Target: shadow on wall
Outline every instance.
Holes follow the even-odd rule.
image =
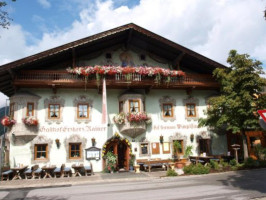
[[[231,186],[245,190],[252,190],[260,192],[266,194],[266,169],[264,168],[265,169],[246,170],[236,172],[236,174],[228,176],[227,177],[226,175],[227,179],[216,180],[226,186]]]

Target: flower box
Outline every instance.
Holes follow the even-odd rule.
[[[26,117],[22,119],[25,125],[32,126],[37,126],[38,125],[38,121],[35,117],[31,116],[30,117]]]
[[[5,116],[4,116],[1,121],[1,124],[6,127],[9,127],[15,124],[16,122],[16,120],[9,118],[11,117]]]

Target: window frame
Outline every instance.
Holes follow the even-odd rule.
[[[15,103],[11,103],[10,106],[9,111],[9,115],[11,119],[14,119],[15,109]]]
[[[162,116],[165,118],[170,118],[168,117],[172,118],[174,116],[173,109],[173,104],[171,103],[163,103],[162,106],[162,113],[163,111]],[[164,110],[164,106],[171,106],[171,115],[167,116],[165,114],[163,114],[169,110],[170,109]]]
[[[150,148],[149,150],[150,146],[150,143],[148,142],[141,142],[140,145],[140,151],[139,155],[142,156],[149,156],[150,154]],[[143,154],[142,149],[142,145],[147,145],[147,153],[145,154]]]
[[[195,118],[197,116],[196,109],[196,104],[194,103],[186,103],[186,117],[191,118]],[[192,106],[193,104],[194,108],[194,115],[188,115],[188,111],[192,109],[190,107],[188,110],[188,106]]]
[[[32,102],[28,102],[27,105],[26,116],[30,117],[29,112],[29,105],[33,106],[32,107],[32,111],[31,109],[32,115],[30,116],[34,116],[35,112],[34,111],[34,103]]]
[[[81,152],[82,143],[81,142],[75,143],[71,142],[70,144],[69,142],[69,159],[73,160],[77,159],[81,159],[82,157],[82,150]],[[72,148],[71,150],[72,145],[79,145],[79,152],[78,150],[79,154],[79,157],[73,157],[71,156]],[[73,150],[76,152],[77,152],[77,150]]]
[[[202,154],[202,153],[206,153],[206,155],[209,155],[210,153],[210,147],[211,149],[210,144],[210,139],[208,139],[200,138],[198,142],[199,142],[199,153]],[[206,144],[205,149],[207,151],[201,151],[202,147],[201,149],[202,146],[200,145],[203,144],[203,142],[205,146]]]
[[[34,160],[47,160],[48,158],[48,144],[34,144]],[[43,158],[37,158],[37,153],[40,151],[37,151],[37,146],[45,146],[45,150],[46,156]],[[44,152],[42,151],[41,151],[39,152]]]
[[[124,112],[124,101],[119,101],[119,113]]]
[[[128,100],[129,104],[129,108],[128,106],[129,111],[127,112],[131,113],[130,109],[131,111],[131,105],[130,107],[132,101],[133,102],[137,102],[138,104],[138,111],[134,111],[137,112],[141,112],[141,104],[139,99],[130,99]]]
[[[89,104],[87,103],[78,103],[77,106],[77,119],[89,119],[89,113],[90,115],[89,110]],[[82,106],[86,105],[87,107],[87,117],[80,117],[79,114],[79,110],[80,112],[79,107],[80,105],[84,105]]]
[[[61,115],[61,104],[55,103],[51,103],[49,104],[48,105],[48,119],[52,120],[55,119],[60,119]],[[55,105],[53,106],[58,105],[59,107],[58,112],[58,116],[56,117],[51,117],[50,114],[51,111],[50,108],[51,105]]]
[[[174,141],[177,141],[181,142],[182,147],[182,151],[177,153],[180,155],[184,155],[184,139],[174,139],[173,142],[174,144]],[[174,151],[174,145],[173,147],[173,153]]]

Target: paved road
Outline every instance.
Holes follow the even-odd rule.
[[[184,200],[189,199],[202,199],[209,200],[213,199],[217,200],[232,199],[240,200],[245,199],[249,199],[261,197],[266,197],[266,169],[261,169],[259,170],[233,172],[221,174],[215,174],[200,176],[191,176],[171,178],[153,179],[149,180],[125,182],[122,180],[114,182],[107,182],[91,184],[70,186],[39,188],[12,189],[10,190],[0,191],[0,199],[5,199],[12,200],[16,199],[35,200],[80,200],[91,199],[95,200],[100,199],[117,200],[124,199],[129,200],[152,199],[154,200],[161,199],[165,200],[180,199]]]

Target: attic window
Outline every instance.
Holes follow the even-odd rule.
[[[110,53],[106,53],[105,57],[107,58],[105,59],[111,59],[112,58],[112,54]]]
[[[140,60],[145,61],[146,60],[146,56],[143,54],[140,55]]]

